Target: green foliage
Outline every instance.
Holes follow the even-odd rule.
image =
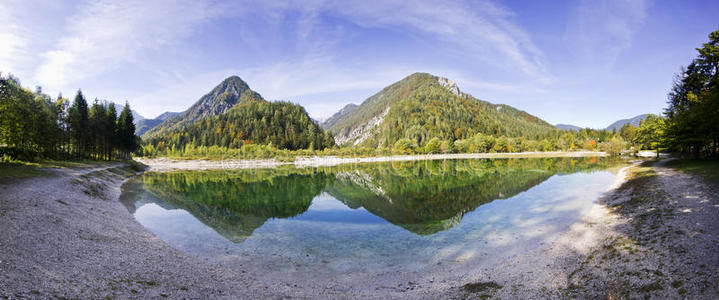
[[[414,152],[417,147],[417,146],[414,142],[409,139],[405,138],[401,139],[398,139],[393,146],[393,151],[397,153],[404,154],[410,154]]]
[[[170,118],[158,125],[150,129],[143,135],[143,139],[150,139],[181,130],[186,127],[191,125],[202,118],[209,117],[221,114],[227,111],[235,105],[239,103],[244,103],[250,101],[262,100],[262,97],[257,93],[251,90],[247,84],[237,76],[231,76],[226,79],[207,94],[202,97],[187,110],[176,116]]]
[[[665,113],[667,117],[667,124],[664,138],[668,147],[672,150],[693,153],[696,158],[702,155],[716,155],[719,147],[719,101],[719,29],[709,34],[709,42],[702,45],[698,50],[699,54],[675,79],[672,89],[669,94],[669,105]]]
[[[470,138],[479,133],[494,136],[521,137],[535,140],[559,135],[560,131],[538,118],[527,113],[505,105],[496,105],[476,99],[469,95],[455,92],[440,83],[440,78],[424,73],[415,73],[396,83],[391,85],[364,101],[361,105],[334,122],[329,131],[336,136],[348,136],[358,127],[368,123],[377,116],[384,115],[383,121],[373,131],[370,139],[363,142],[364,147],[386,147],[394,144],[401,139],[409,139],[419,147],[424,147],[433,138],[452,141]]]
[[[286,218],[295,216],[307,210],[315,196],[325,189],[331,178],[327,174],[279,169],[257,169],[255,170],[157,173],[149,173],[142,176],[143,187],[148,191],[164,200],[170,205],[181,207],[203,222],[214,228],[229,240],[236,242],[242,241],[269,218]]]
[[[143,174],[142,181],[144,189],[166,201],[165,205],[183,208],[230,240],[242,241],[269,218],[289,218],[305,212],[309,207],[313,198],[325,191],[351,208],[363,207],[372,213],[396,225],[420,235],[432,234],[452,227],[458,224],[464,214],[492,200],[509,198],[538,184],[557,173],[569,173],[602,169],[619,164],[617,160],[605,158],[543,158],[539,159],[450,160],[379,163],[373,164],[342,165],[333,167],[307,168],[251,169],[247,170],[155,173]]]
[[[698,160],[690,159],[684,159],[674,160],[667,163],[667,166],[680,170],[682,172],[687,172],[697,174],[716,184],[719,184],[719,172],[716,170],[719,170],[719,159],[713,158],[708,159],[702,159]]]
[[[663,143],[664,133],[666,127],[664,118],[651,114],[641,121],[639,126],[636,131],[634,139],[635,144],[640,145],[642,149],[653,149],[657,150],[657,155]]]
[[[149,149],[153,152],[171,152],[184,149],[191,150],[196,148],[217,146],[221,148],[238,149],[240,153],[247,153],[242,148],[246,145],[252,144],[267,145],[271,148],[294,150],[304,149],[321,150],[328,147],[334,146],[334,140],[312,120],[301,106],[287,102],[269,102],[262,100],[256,100],[239,103],[225,113],[211,117],[205,117],[182,129],[155,136],[147,141],[145,149]]]
[[[621,136],[622,135],[617,135],[619,136],[612,137],[608,142],[600,144],[599,149],[604,152],[608,154],[608,155],[617,156],[621,154],[622,150],[626,149],[627,144]]]
[[[61,96],[54,101],[38,87],[34,93],[21,87],[19,81],[12,76],[0,77],[0,155],[26,161],[32,161],[42,157],[56,159],[82,158],[111,159],[117,154],[126,157],[136,148],[129,140],[137,144],[134,134],[134,127],[119,126],[114,105],[96,100],[90,108],[82,92],[78,91],[73,103],[69,106],[69,101]],[[130,138],[118,140],[117,133]],[[128,121],[132,122],[131,115]],[[126,105],[128,112],[130,107]]]

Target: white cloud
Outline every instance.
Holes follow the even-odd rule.
[[[647,17],[649,3],[645,0],[617,0],[601,1],[581,0],[574,9],[567,24],[567,30],[565,38],[569,48],[583,62],[607,69],[611,68],[621,53],[632,46],[632,40],[634,36],[643,26]]]
[[[26,58],[23,54],[27,52],[27,48],[29,43],[27,38],[28,30],[24,27],[20,21],[19,15],[22,8],[22,1],[15,1],[11,0],[2,4],[2,9],[0,9],[0,19],[4,23],[0,28],[0,72],[7,73],[16,72],[21,68],[23,63],[26,62]]]
[[[56,43],[56,47],[43,53],[43,62],[39,67],[35,77],[39,82],[52,88],[62,87],[68,83],[103,74],[131,62],[148,50],[159,50],[163,47],[191,34],[197,25],[221,12],[219,8],[204,1],[195,1],[189,0],[177,1],[163,0],[155,1],[133,0],[120,1],[100,0],[81,5],[77,14],[68,16],[65,35]]]
[[[380,3],[361,1],[338,1],[334,7],[337,12],[365,27],[389,27],[406,26],[418,32],[433,35],[438,41],[451,43],[451,47],[439,47],[437,51],[458,46],[463,53],[471,53],[467,58],[490,64],[514,67],[532,79],[542,83],[549,83],[554,79],[542,64],[543,54],[534,44],[528,34],[512,21],[514,15],[506,9],[489,1],[452,2],[420,1],[387,1]]]
[[[327,23],[325,17],[338,17],[361,28],[386,30],[424,36],[437,43],[436,51],[454,51],[473,64],[490,64],[497,68],[510,70],[517,82],[524,79],[542,86],[552,81],[553,77],[542,64],[544,55],[535,45],[527,33],[513,20],[516,16],[505,8],[490,1],[461,1],[440,3],[429,1],[386,1],[377,3],[355,0],[342,1],[328,0],[287,2],[257,1],[218,4],[208,0],[158,0],[154,1],[134,0],[120,1],[101,0],[83,2],[65,20],[60,36],[49,48],[39,49],[40,61],[33,79],[48,89],[72,91],[85,79],[102,76],[128,66],[152,73],[153,82],[142,88],[123,87],[123,91],[97,91],[100,95],[127,99],[142,114],[152,116],[168,110],[183,110],[227,76],[237,74],[268,99],[285,99],[302,102],[314,116],[323,117],[350,101],[357,102],[365,99],[357,97],[379,89],[413,72],[424,71],[452,78],[475,90],[514,90],[518,85],[483,80],[468,70],[461,72],[444,72],[432,68],[430,63],[394,63],[390,61],[353,62],[339,45],[347,34],[342,26]],[[222,28],[222,34],[241,43],[244,52],[276,51],[284,56],[257,64],[251,54],[244,60],[228,63],[227,67],[203,68],[155,63],[150,58],[173,48],[186,49],[189,37],[198,32],[200,26],[221,17],[234,18],[236,28]],[[280,23],[283,36],[269,50],[266,41],[278,38],[261,35],[268,32],[255,27],[243,27],[245,18],[259,18],[270,27]],[[192,44],[191,50],[217,46]],[[331,97],[351,97],[355,95],[353,99],[327,100]]]

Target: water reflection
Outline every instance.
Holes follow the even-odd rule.
[[[255,170],[149,173],[126,186],[121,200],[134,213],[136,208],[152,203],[167,210],[182,209],[229,241],[239,243],[251,236],[255,230],[271,219],[321,220],[325,222],[348,223],[388,222],[420,236],[434,234],[457,226],[466,214],[493,200],[510,198],[539,184],[556,174],[569,174],[581,171],[588,172],[616,165],[617,161],[605,158],[547,158],[543,159],[502,159],[423,161],[352,165],[321,168],[288,168]],[[565,197],[571,193],[563,191],[555,195]],[[524,220],[528,225],[533,220]]]

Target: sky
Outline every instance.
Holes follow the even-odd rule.
[[[100,0],[68,1],[0,0],[0,72],[17,76],[26,88],[41,86],[46,94],[73,97],[79,88],[86,96],[121,103],[127,102],[143,116],[152,118],[166,111],[183,111],[225,78],[237,74],[267,100],[287,100],[303,105],[314,119],[323,120],[350,102],[358,104],[384,87],[415,72],[426,72],[454,80],[462,91],[489,102],[507,104],[535,115],[553,124],[561,123],[602,129],[616,120],[646,113],[662,113],[674,75],[697,55],[695,49],[708,40],[708,33],[719,29],[719,1],[582,0],[576,1],[523,1],[519,0],[423,1],[308,0],[300,1],[134,0],[112,1]]]

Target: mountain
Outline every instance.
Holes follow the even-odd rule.
[[[325,122],[326,127],[339,145],[346,144],[373,147],[390,145],[403,138],[408,138],[420,146],[431,138],[446,140],[466,139],[480,133],[497,136],[522,137],[529,139],[539,139],[551,136],[557,133],[557,129],[553,126],[535,116],[506,105],[494,104],[480,100],[461,92],[455,83],[445,78],[435,76],[425,73],[415,73],[383,89],[354,108],[350,107],[344,114],[340,111],[332,123]]]
[[[180,114],[180,112],[166,112],[153,119],[142,119],[135,122],[136,128],[135,135],[142,136],[146,132],[156,126],[160,124],[164,121]]]
[[[574,125],[564,124],[556,124],[555,127],[561,130],[570,131],[578,131],[582,129],[583,128]]]
[[[303,107],[289,102],[269,102],[263,99],[261,95],[251,90],[248,85],[237,76],[233,76],[226,79],[209,93],[201,98],[188,110],[163,122],[145,133],[142,138],[160,152],[169,149],[183,149],[189,145],[195,147],[206,147],[217,146],[237,149],[246,144],[271,145],[278,149],[288,149],[293,150],[313,148],[318,149],[334,146],[334,140],[315,121],[311,119]]]
[[[326,130],[332,127],[341,119],[359,107],[358,105],[350,103],[343,107],[341,110],[334,114],[326,120],[325,121],[321,123],[321,127]]]
[[[154,119],[158,120],[162,120],[163,121],[178,115],[182,113],[180,112],[167,112],[163,113]]]
[[[616,121],[607,127],[606,129],[610,131],[619,131],[624,125],[628,123],[634,125],[632,126],[638,127],[640,122],[645,119],[648,115],[649,114],[643,114],[627,119],[623,119]]]
[[[230,76],[213,89],[207,94],[202,97],[187,110],[174,117],[168,119],[159,125],[152,128],[143,135],[143,138],[151,138],[161,134],[180,129],[193,123],[202,117],[211,116],[215,116],[226,112],[232,108],[235,104],[252,100],[262,100],[261,96],[257,93],[251,90],[245,82],[237,76]]]
[[[145,118],[137,112],[136,111],[131,109],[131,113],[133,117],[133,122],[136,126],[138,125],[140,121],[145,120]],[[118,117],[124,106],[124,102],[123,104],[119,104],[111,101],[115,106],[116,112]]]
[[[132,113],[134,123],[136,124],[141,121],[146,119],[134,110],[131,109],[131,115]],[[122,107],[118,107],[118,113],[120,112]]]

